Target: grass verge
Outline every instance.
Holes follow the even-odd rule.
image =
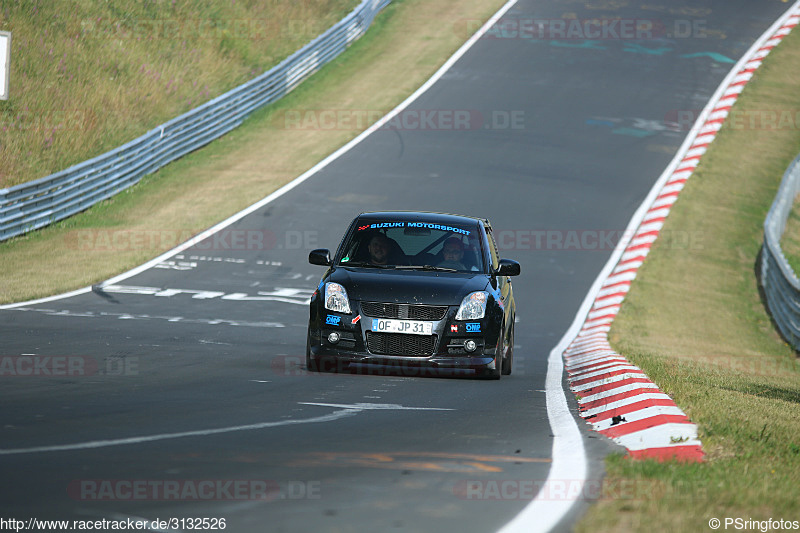
[[[112,2],[97,0],[27,0],[0,2],[0,30],[12,32],[11,99],[0,102],[0,189],[42,177],[108,151],[268,70],[349,13],[360,0],[273,0],[266,2],[217,2],[182,0],[155,0]]]
[[[358,128],[287,128],[286,117],[296,110],[390,110],[420,86],[469,36],[456,25],[440,21],[486,20],[503,4],[502,0],[401,0],[393,2],[377,17],[370,31],[336,60],[277,103],[254,114],[243,126],[208,146],[143,179],[141,183],[75,217],[0,244],[0,304],[41,297],[97,283],[156,256],[191,235],[243,209],[298,176],[358,134]]]
[[[577,531],[708,531],[709,519],[776,520],[800,520],[800,365],[797,356],[776,332],[760,297],[755,268],[763,236],[763,222],[786,168],[800,150],[800,127],[754,128],[727,121],[677,201],[663,229],[666,235],[692,235],[694,244],[682,247],[663,239],[656,242],[613,325],[610,336],[614,348],[639,367],[697,423],[708,459],[702,464],[634,462],[615,455],[607,461],[606,492],[579,524]],[[770,54],[737,103],[733,111],[744,116],[800,110],[797,73],[800,69],[800,31],[795,31]],[[630,488],[627,492],[608,490],[622,486]]]

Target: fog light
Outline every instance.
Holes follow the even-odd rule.
[[[340,334],[337,332],[331,332],[328,336],[327,338],[330,344],[337,344],[340,339]]]
[[[464,347],[467,352],[473,352],[477,349],[477,344],[474,340],[470,339],[464,342]]]

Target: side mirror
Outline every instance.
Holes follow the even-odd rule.
[[[500,259],[498,268],[493,271],[494,275],[505,276],[516,276],[520,274],[521,270],[520,264],[515,261],[507,259]]]
[[[310,264],[324,266],[330,266],[332,262],[330,255],[330,251],[327,249],[315,249],[310,252],[308,260]]]

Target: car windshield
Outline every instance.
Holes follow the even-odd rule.
[[[344,246],[339,266],[352,267],[426,270],[450,272],[484,272],[483,253],[477,225],[456,226],[430,222],[410,221],[363,222],[359,221],[354,232]]]

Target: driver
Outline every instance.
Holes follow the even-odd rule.
[[[459,270],[466,270],[466,267],[462,261],[464,254],[464,245],[460,238],[456,237],[451,237],[444,241],[442,252],[444,260],[438,265],[439,267],[456,269]]]
[[[370,263],[377,265],[386,265],[388,262],[390,250],[390,243],[388,238],[382,233],[376,233],[370,240],[368,246],[368,250],[370,258]]]

